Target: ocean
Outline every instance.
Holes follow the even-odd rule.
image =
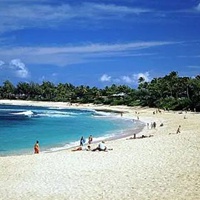
[[[122,118],[118,113],[100,112],[94,110],[84,109],[65,109],[49,107],[23,106],[4,105],[0,105],[0,156],[28,154],[33,154],[33,146],[36,140],[38,140],[40,145],[41,151],[44,152],[56,151],[73,147],[79,145],[79,141],[82,136],[87,140],[90,134],[93,136],[93,141],[98,141],[115,137],[121,137],[128,130],[137,129],[143,125],[139,122],[128,119]]]

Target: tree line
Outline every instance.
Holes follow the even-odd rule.
[[[32,82],[29,83],[25,82],[20,82],[15,86],[7,79],[0,87],[0,99],[17,99],[22,100],[45,101],[58,101],[74,103],[90,103],[97,104],[116,105],[139,106],[146,106],[165,109],[176,110],[193,110],[200,111],[200,74],[195,77],[180,77],[177,72],[174,71],[163,77],[155,78],[148,82],[144,78],[140,77],[138,81],[138,88],[136,89],[130,87],[126,85],[115,85],[107,86],[102,89],[95,87],[91,87],[83,85],[75,86],[69,83],[60,83],[56,85],[53,83],[48,81],[44,81],[40,84]]]

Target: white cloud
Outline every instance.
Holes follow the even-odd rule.
[[[135,81],[139,81],[137,80],[141,77],[145,79],[144,80],[147,82],[149,82],[151,78],[150,79],[150,75],[149,72],[147,72],[143,73],[133,74],[133,78]]]
[[[14,70],[17,77],[23,78],[27,78],[29,74],[27,69],[24,63],[22,63],[20,59],[14,59],[10,61],[9,68],[13,69]]]
[[[122,81],[124,81],[124,82],[129,84],[133,82],[134,81],[130,78],[132,77],[126,76],[122,76]]]
[[[146,14],[143,19],[147,20],[152,19],[152,15],[157,17],[164,16],[168,15],[174,12],[194,12],[194,7],[187,10],[167,11],[162,11],[143,8],[131,6],[127,6],[108,3],[84,3],[75,4],[73,3],[53,4],[47,0],[45,2],[44,0],[38,1],[30,0],[29,3],[24,3],[27,1],[23,0],[20,1],[10,0],[8,4],[7,1],[3,0],[5,3],[0,2],[0,32],[4,32],[8,31],[17,30],[34,27],[45,28],[63,28],[63,22],[66,27],[73,25],[79,25],[83,26],[85,23],[89,28],[88,24],[95,24],[99,21],[106,20],[117,20],[122,19],[126,20],[131,18],[132,22],[135,16]],[[200,11],[200,3],[195,8],[196,11]],[[149,14],[149,17],[146,15]]]
[[[187,68],[198,69],[200,69],[200,66],[196,65],[192,65],[194,66],[187,66]]]
[[[200,2],[196,7],[195,9],[198,11],[200,11]]]
[[[5,62],[1,60],[0,61],[0,67],[5,64]]]
[[[59,6],[45,5],[33,4],[35,5],[11,4],[6,4],[6,6],[1,6],[0,9],[0,16],[1,20],[0,25],[1,31],[7,31],[12,30],[23,29],[27,27],[44,27],[42,26],[49,27],[54,26],[64,19],[68,19],[73,17],[74,15],[72,11],[71,10],[70,6],[66,5]]]
[[[121,81],[128,84],[137,84],[140,77],[144,78],[145,81],[148,82],[152,79],[151,78],[149,72],[145,72],[145,73],[140,72],[140,73],[133,74],[130,76],[123,76],[121,77]]]
[[[117,58],[127,56],[152,56],[155,54],[148,54],[144,52],[142,54],[135,51],[143,49],[147,49],[160,46],[164,46],[168,45],[177,44],[177,42],[163,41],[151,41],[149,42],[131,42],[127,43],[105,44],[89,44],[77,46],[65,46],[59,47],[55,46],[49,47],[15,47],[11,48],[3,47],[0,48],[0,57],[4,57],[8,60],[14,57],[12,56],[18,57],[22,59],[27,63],[36,64],[52,64],[60,66],[65,66],[71,64],[89,62],[92,57],[92,59],[109,58],[107,57],[113,58]]]
[[[103,17],[106,13],[110,15],[112,14],[117,16],[121,15],[134,14],[138,14],[136,15],[143,13],[152,12],[151,10],[147,9],[136,8],[124,6],[120,6],[113,4],[101,4],[89,3],[85,3],[85,8],[83,9],[95,12],[99,14],[101,13]]]
[[[107,82],[111,81],[111,76],[109,76],[106,74],[105,74],[101,76],[100,81],[103,82]]]
[[[14,30],[23,29],[27,27],[49,27],[53,28],[58,27],[61,23],[65,22],[65,26],[66,25],[73,20],[73,24],[75,22],[80,23],[80,21],[95,22],[95,24],[97,20],[108,19],[118,19],[126,16],[131,14],[134,15],[138,15],[144,13],[151,12],[150,10],[146,9],[131,7],[124,6],[120,6],[113,4],[82,3],[78,5],[72,4],[64,4],[60,5],[46,4],[39,2],[32,3],[26,4],[22,1],[11,1],[10,3],[0,4],[0,17],[1,19],[0,24],[0,28],[1,32],[6,31]]]
[[[108,82],[122,84],[137,85],[138,83],[138,81],[140,77],[143,77],[146,82],[149,82],[151,79],[149,72],[143,72],[145,73],[139,72],[141,73],[136,73],[129,76],[125,75],[118,77],[113,77],[109,76],[106,74],[103,75],[100,79],[101,82],[106,82],[106,81]]]
[[[166,45],[175,44],[175,42],[159,41],[153,41],[149,42],[132,42],[128,43],[110,44],[93,44],[82,46],[77,46],[69,47],[71,46],[65,47],[40,47],[32,48],[32,52],[30,48],[29,51],[29,53],[33,53],[36,55],[52,54],[67,53],[92,53],[111,52],[119,52],[135,50],[148,48],[153,47]],[[25,51],[24,52],[28,50],[27,48],[22,48],[21,51]]]

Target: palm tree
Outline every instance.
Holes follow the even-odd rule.
[[[15,98],[15,87],[10,81],[6,80],[3,84],[2,89],[1,87],[2,94],[3,92],[2,97],[5,98],[9,98],[7,99]]]

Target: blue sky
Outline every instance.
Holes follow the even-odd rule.
[[[148,81],[155,77],[161,77],[173,71],[177,71],[180,76],[187,76],[192,77],[200,74],[200,0],[174,0],[174,1],[162,0],[153,1],[145,0],[75,0],[0,0],[0,85],[7,79],[14,83],[33,81],[39,83],[43,81],[50,81],[54,83],[71,83],[74,85],[85,85],[101,87],[113,84],[126,84],[132,87],[137,87],[138,78],[142,76]]]

